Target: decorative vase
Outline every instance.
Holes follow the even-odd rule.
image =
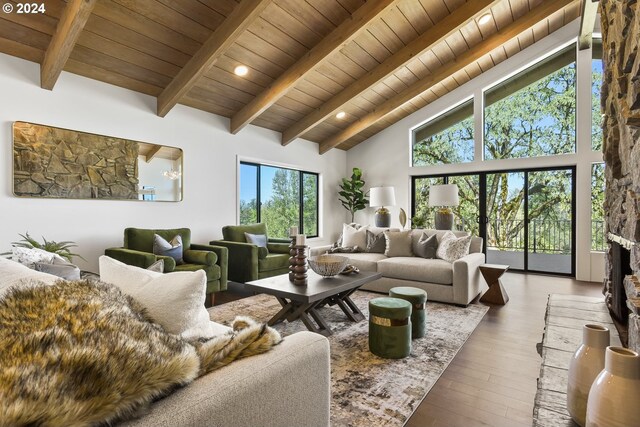
[[[586,427],[627,427],[640,425],[640,374],[640,355],[634,351],[621,347],[608,347],[606,351],[604,370],[597,376],[589,392],[586,417]]]
[[[583,326],[583,341],[574,354],[570,362],[568,375],[567,394],[567,408],[569,413],[575,422],[582,427],[584,427],[585,423],[587,406],[587,400],[592,383],[598,375],[604,369],[605,361],[605,351],[610,342],[610,332],[605,326],[589,324]]]

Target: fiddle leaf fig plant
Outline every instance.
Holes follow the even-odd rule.
[[[363,190],[365,182],[362,178],[362,170],[354,166],[350,179],[344,178],[342,179],[342,183],[340,184],[339,199],[343,207],[349,211],[351,215],[351,222],[354,222],[354,217],[356,212],[367,207],[368,203],[367,195]]]

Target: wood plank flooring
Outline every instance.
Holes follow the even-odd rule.
[[[405,427],[474,427],[478,426],[513,427],[531,427],[533,406],[541,360],[536,351],[536,345],[542,338],[547,300],[549,293],[601,296],[601,283],[582,282],[567,278],[507,272],[501,279],[511,300],[504,306],[492,306],[480,324],[407,423]],[[241,290],[241,285],[231,284],[232,292],[225,292],[216,297],[216,305],[249,295]]]

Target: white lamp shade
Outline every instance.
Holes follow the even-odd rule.
[[[430,186],[429,191],[429,204],[431,207],[442,206],[458,206],[459,204],[458,188],[456,184],[445,184],[443,185],[434,185]]]
[[[374,207],[391,206],[395,205],[395,194],[394,187],[372,187],[370,190],[370,206]]]

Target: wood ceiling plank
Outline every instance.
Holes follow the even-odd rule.
[[[92,13],[96,15],[139,33],[191,56],[199,49],[200,43],[182,34],[164,26],[117,3],[98,1]]]
[[[308,79],[303,81],[296,85],[295,89],[302,91],[310,96],[314,97],[318,99],[322,102],[325,102],[334,94],[325,87],[319,86],[308,80]]]
[[[215,104],[211,102],[192,98],[186,95],[181,102],[183,105],[214,114],[223,117],[230,117],[234,112],[234,110],[220,105]]]
[[[453,33],[447,38],[446,42],[451,51],[455,57],[461,54],[465,51],[469,49],[469,46],[466,41],[464,37],[460,31],[458,31]]]
[[[239,63],[240,62],[229,57],[227,53],[219,58],[214,65],[204,76],[215,80],[219,72],[227,73],[233,76],[235,81],[239,84],[244,81],[262,88],[266,87],[272,80],[270,76],[256,69],[252,69],[250,73],[242,77],[235,75],[234,70]]]
[[[379,63],[381,63],[391,56],[391,52],[389,52],[387,48],[368,31],[364,31],[353,41],[375,59]]]
[[[310,110],[315,108],[323,102],[321,100],[297,88],[293,88],[286,96],[288,96],[303,104]]]
[[[446,2],[443,0],[419,0],[428,15],[429,15],[430,19],[434,25],[451,13],[446,6]]]
[[[239,0],[197,0],[201,3],[205,5],[221,15],[226,17],[235,9],[239,2]],[[189,2],[193,0],[183,0]]]
[[[422,34],[434,25],[433,23],[422,5],[418,2],[412,0],[410,1],[405,0],[398,3],[398,9],[410,23],[413,28],[418,34]]]
[[[534,40],[537,42],[544,38],[545,37],[549,34],[548,21],[547,19],[544,19],[533,26],[532,31],[533,29]]]
[[[231,11],[226,14],[223,14],[213,9],[198,1],[172,0],[154,0],[176,11],[202,26],[213,32],[224,20]]]
[[[275,0],[278,5],[299,21],[318,34],[319,36],[324,37],[336,28],[327,18],[320,14],[309,4],[305,1],[295,0]]]
[[[320,41],[322,37],[301,22],[289,13],[283,9],[277,4],[277,3],[273,3],[266,8],[261,17],[284,33],[294,36],[297,41],[303,45],[306,49],[310,49]]]
[[[6,13],[1,15],[2,19],[21,25],[51,36],[55,33],[58,21],[58,19],[50,15],[38,13],[39,14],[15,13]],[[14,4],[14,9],[19,2],[13,0],[8,3]]]
[[[374,68],[379,65],[379,62],[359,45],[355,41],[351,41],[339,51],[348,58],[358,64],[366,70],[370,70]]]
[[[122,60],[172,78],[179,72],[180,67],[168,62],[163,61],[152,56],[110,40],[92,32],[84,30],[78,39],[77,44],[111,56],[116,57]]]
[[[191,56],[149,37],[115,23],[92,13],[85,27],[85,31],[88,31],[132,49],[133,49],[179,67],[183,67],[189,60]]]
[[[220,84],[227,86],[233,87],[252,96],[253,96],[263,88],[249,81],[238,82],[235,74],[218,69],[218,71],[213,78],[207,76],[203,76],[196,85],[201,86],[208,87]]]
[[[236,42],[237,45],[245,48],[264,58],[285,68],[286,68],[295,62],[296,58],[291,53],[276,46],[255,35],[252,31],[247,31],[241,35]]]
[[[424,79],[420,81],[381,105],[366,116],[353,123],[346,129],[329,138],[320,145],[320,154],[324,153],[333,148],[374,124],[396,109],[428,89],[446,80],[454,73],[472,63],[532,26],[571,3],[572,0],[560,0],[553,2],[546,2],[535,8],[523,17],[504,28],[499,32],[460,56],[450,63],[445,65],[429,78]]]
[[[514,38],[503,45],[507,57],[510,57],[516,54],[521,51],[520,46],[518,39],[519,38]]]
[[[503,28],[513,22],[511,7],[508,0],[506,0],[497,4],[491,8],[491,11],[498,29]]]
[[[249,31],[272,45],[281,48],[286,47],[287,53],[295,58],[297,58],[304,54],[308,49],[305,45],[297,40],[297,36],[291,33],[284,32],[270,22],[260,17],[254,23],[250,28]]]
[[[189,91],[200,77],[207,72],[219,57],[223,55],[226,51],[260,14],[270,2],[270,0],[243,0],[208,39],[163,91],[157,99],[157,115],[164,117],[179,101],[181,97]]]
[[[22,25],[6,20],[2,19],[2,15],[0,15],[0,37],[32,47],[41,50],[45,52],[50,43],[51,36]]]
[[[363,68],[360,64],[350,58],[339,52],[336,52],[332,57],[328,59],[323,63],[331,67],[334,67],[345,73],[350,77],[349,82],[360,77],[367,72],[367,69]],[[342,82],[343,86],[346,84]]]
[[[52,90],[70,55],[82,30],[86,23],[96,3],[96,0],[69,0],[57,25],[56,30],[45,53],[40,69],[41,88]]]
[[[340,3],[334,0],[309,0],[308,3],[319,13],[329,21],[335,26],[338,26],[347,19],[352,14],[344,8]]]
[[[44,50],[39,49],[16,41],[5,38],[0,36],[0,52],[34,62],[40,63],[44,56]]]
[[[229,57],[231,60],[236,61],[236,65],[242,64],[248,66],[251,74],[257,71],[271,77],[271,79],[275,78],[283,72],[284,68],[280,64],[276,64],[248,49],[237,44],[229,49],[225,56]]]
[[[382,15],[382,20],[396,36],[396,37],[400,39],[403,45],[407,45],[420,34],[415,30],[406,17],[397,7],[390,8],[386,13]]]
[[[579,50],[582,50],[590,48],[592,43],[592,35],[594,28],[598,11],[599,1],[583,0],[582,5],[580,27],[578,39],[578,46]]]
[[[391,29],[385,22],[381,21],[377,22],[373,22],[366,30],[370,33],[392,54],[402,49],[405,45],[402,41]]]
[[[232,113],[238,110],[244,103],[225,93],[216,85],[209,88],[205,88],[196,84],[185,96],[185,99],[191,98],[216,105],[222,106],[230,110]]]
[[[341,107],[373,85],[389,76],[399,68],[431,48],[468,21],[484,11],[493,3],[488,0],[478,0],[473,2],[467,3],[442,20],[428,31],[417,38],[408,45],[397,52],[378,67],[370,72],[336,95],[319,109],[294,125],[283,133],[282,142],[284,146],[302,135],[329,116],[335,114]]]
[[[161,92],[162,88],[116,73],[112,70],[106,70],[92,64],[87,64],[76,60],[70,57],[65,66],[65,71],[124,88],[137,92],[153,96],[157,96]]]
[[[515,20],[519,18],[530,10],[528,0],[509,0],[510,7],[511,11],[512,19]]]
[[[198,23],[156,0],[112,0],[112,1],[125,7],[130,10],[162,25],[184,35],[201,44],[205,42],[211,34],[212,30]]]
[[[374,2],[368,2],[358,10],[315,46],[277,79],[264,91],[248,104],[232,118],[230,131],[235,134],[272,105],[292,87],[320,64],[326,58],[336,52],[353,39],[359,31],[372,22],[375,18],[394,4],[396,0],[381,0]]]

